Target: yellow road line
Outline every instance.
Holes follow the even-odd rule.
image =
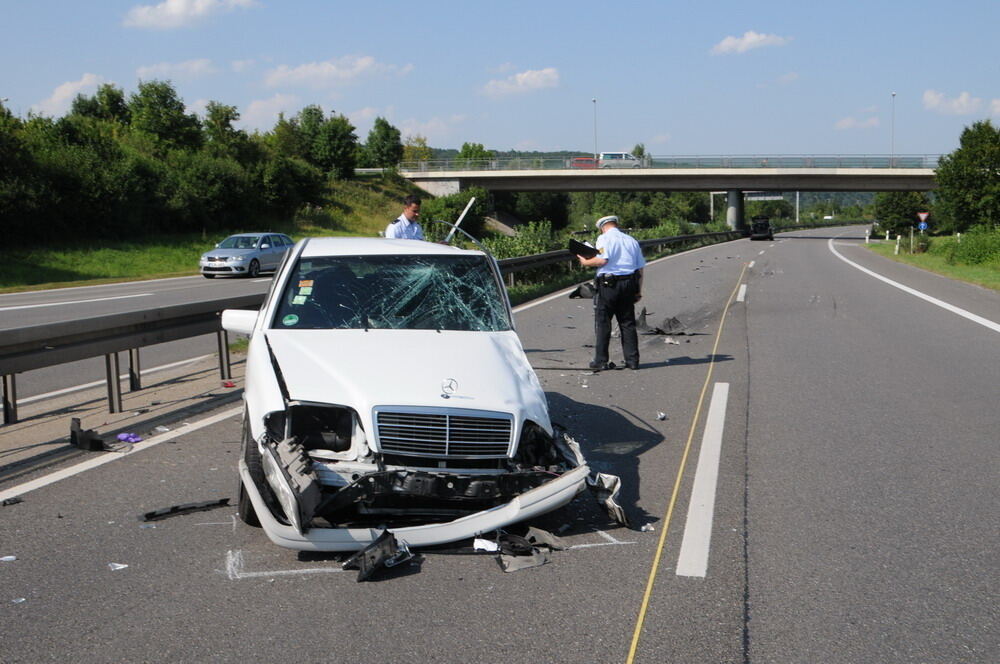
[[[726,316],[747,269],[745,264],[723,310],[712,351],[712,357],[691,424],[690,430],[674,483],[670,501],[663,521],[657,546],[634,630],[626,664],[633,664],[638,644],[663,551],[673,512],[681,485],[686,464],[700,417],[702,408],[715,365],[715,359],[725,322]]]

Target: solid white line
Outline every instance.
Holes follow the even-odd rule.
[[[31,403],[106,384],[106,380],[101,380],[70,387],[18,400],[17,403],[19,406]],[[203,360],[210,357],[214,357],[214,353],[155,367],[141,371],[141,376],[149,375],[154,373]],[[120,380],[128,379],[128,373],[119,375]]]
[[[27,293],[36,294],[42,293],[61,292],[92,288],[106,288],[118,286],[125,286],[138,283],[147,284],[184,279],[194,279],[195,277],[185,276],[187,277],[176,277],[148,280],[127,281],[70,287],[46,289],[30,291],[23,291],[11,293],[0,294],[0,298],[14,296],[23,295]]]
[[[7,311],[36,308],[98,302],[132,298],[150,296],[154,293],[141,293],[139,294],[126,295],[82,300],[68,301],[15,306],[5,307],[0,307],[0,311]]]
[[[762,251],[759,251],[758,255],[761,255],[765,253],[765,250],[760,250]]]
[[[751,261],[748,265],[748,269],[752,269],[754,267],[755,263],[755,261]]]
[[[736,302],[744,302],[747,288],[747,284],[741,284],[737,295]]]
[[[944,309],[990,329],[995,332],[1000,333],[1000,323],[987,319],[928,295],[922,292],[892,280],[862,266],[846,258],[835,249],[832,237],[828,242],[828,248],[834,255],[846,263],[859,270],[894,287]]]
[[[715,383],[711,403],[707,417],[687,518],[676,571],[677,576],[706,577],[715,501],[729,383]]]
[[[70,467],[0,492],[0,500],[22,495],[31,491],[50,485],[67,478],[145,450],[160,443],[175,439],[194,432],[239,414],[243,407],[239,406],[192,424],[188,424],[170,432],[158,435],[136,444],[127,452],[118,453],[114,452],[106,452],[96,457]]]

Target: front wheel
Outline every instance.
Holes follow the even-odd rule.
[[[254,259],[251,262],[248,268],[248,276],[251,278],[256,278],[260,273],[260,264],[258,260]]]
[[[246,420],[248,414],[244,413],[243,437],[243,456],[250,475],[260,487],[265,480],[262,459],[256,443],[249,434],[249,426]],[[260,527],[260,522],[241,476],[238,480],[238,517],[246,524],[253,527]]]

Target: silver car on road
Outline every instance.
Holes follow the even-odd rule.
[[[215,248],[203,254],[199,262],[201,274],[207,278],[213,278],[217,275],[230,275],[256,277],[263,271],[273,271],[278,268],[285,254],[295,242],[287,235],[276,233],[247,233],[233,235],[218,243]]]

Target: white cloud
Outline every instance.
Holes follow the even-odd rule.
[[[403,135],[409,137],[418,135],[426,137],[429,145],[440,144],[450,138],[454,129],[466,120],[466,116],[457,114],[446,118],[435,117],[423,122],[412,119],[403,121],[399,126]]]
[[[664,144],[669,142],[672,138],[671,134],[667,133],[663,133],[657,135],[652,138],[651,143],[654,144]]]
[[[482,89],[483,93],[489,96],[494,97],[525,93],[541,89],[555,87],[559,85],[559,74],[556,68],[550,67],[538,70],[529,70],[512,75],[502,80],[491,80]]]
[[[762,34],[751,30],[744,33],[743,37],[728,36],[711,48],[711,54],[718,54],[744,53],[750,50],[767,46],[782,46],[791,41],[791,37],[783,37],[771,34]]]
[[[66,82],[56,87],[51,96],[45,100],[31,107],[34,112],[53,117],[64,115],[70,109],[73,99],[79,94],[91,94],[96,91],[97,87],[106,81],[103,77],[92,73],[85,73],[80,80]]]
[[[499,65],[488,70],[492,74],[504,74],[515,69],[515,67],[511,62],[507,62]]]
[[[301,100],[296,95],[277,94],[267,99],[255,100],[250,103],[245,112],[241,114],[240,124],[247,128],[252,129],[268,130],[272,128],[277,120],[279,113],[284,113],[286,118],[294,115],[293,110],[297,110]]]
[[[377,62],[374,57],[350,55],[326,61],[309,63],[293,67],[284,64],[266,73],[265,82],[269,87],[286,86],[304,86],[316,89],[325,88],[353,81],[364,76],[387,74],[404,75],[412,71],[413,66],[409,64],[402,67]]]
[[[862,120],[854,117],[846,117],[839,120],[835,123],[835,128],[839,130],[861,129],[865,129],[877,127],[880,123],[878,117],[870,117]]]
[[[186,104],[185,110],[190,113],[194,113],[205,118],[208,103],[212,100],[201,98],[190,104]]]
[[[156,78],[163,79],[173,79],[188,80],[212,74],[218,72],[209,59],[197,59],[176,63],[161,63],[139,67],[136,71],[138,78],[145,80]]]
[[[248,59],[244,60],[235,60],[231,62],[231,67],[232,71],[239,73],[246,71],[255,65],[256,61],[253,59]]]
[[[982,106],[983,100],[972,96],[968,92],[962,91],[957,98],[949,99],[943,93],[929,89],[923,93],[923,106],[928,110],[947,115],[969,115],[978,112]]]
[[[990,114],[996,116],[1000,116],[1000,99],[993,99],[990,103]]]
[[[155,29],[170,29],[193,26],[213,15],[228,13],[238,9],[245,9],[260,5],[256,0],[166,0],[155,5],[138,5],[129,10],[122,23],[127,27]]]

